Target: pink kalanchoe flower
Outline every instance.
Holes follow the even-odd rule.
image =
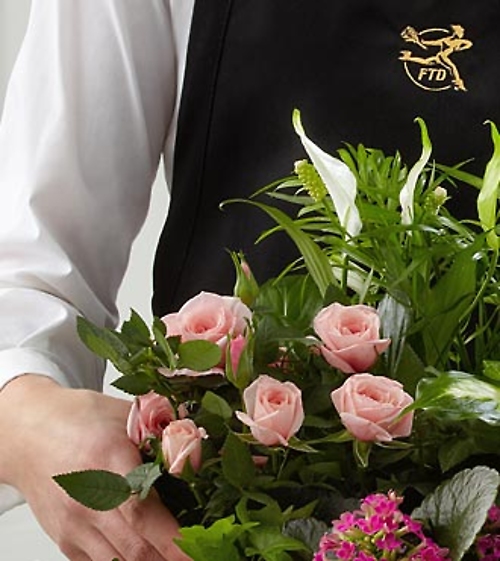
[[[332,559],[339,559],[343,561],[379,561],[389,559],[404,559],[408,561],[450,561],[448,550],[441,548],[430,539],[420,532],[421,525],[408,516],[403,514],[399,509],[402,498],[391,492],[386,495],[382,494],[369,495],[361,503],[360,509],[342,514],[339,520],[333,521],[331,531],[322,537],[314,561],[328,561]]]

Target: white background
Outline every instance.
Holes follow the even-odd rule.
[[[145,226],[134,244],[130,265],[119,294],[119,306],[123,317],[128,316],[128,311],[132,306],[147,320],[151,319],[150,307],[151,289],[151,266],[157,239],[163,223],[168,203],[168,199],[163,178],[159,176],[154,188],[149,215]],[[27,506],[21,506],[6,514],[0,516],[0,561],[61,561],[65,558],[43,533]],[[29,12],[30,0],[0,0],[0,113],[2,108],[5,91],[12,68],[25,31]],[[115,374],[111,370],[107,374],[107,380],[111,380]],[[108,384],[105,391],[110,391]]]

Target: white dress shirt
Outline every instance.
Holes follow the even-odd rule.
[[[101,325],[113,326],[117,320],[116,295],[128,263],[131,245],[146,218],[152,185],[163,154],[167,181],[171,176],[172,153],[189,30],[194,0],[33,0],[30,23],[7,90],[0,130],[0,388],[15,377],[29,372],[49,376],[66,386],[102,389],[103,364],[83,347],[76,334],[75,319],[80,314]],[[20,499],[12,489],[0,485],[0,511]]]

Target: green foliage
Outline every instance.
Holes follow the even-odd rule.
[[[327,524],[363,496],[377,490],[411,490],[416,495],[426,496],[448,475],[458,474],[428,497],[418,511],[442,545],[448,545],[458,561],[472,541],[498,488],[498,473],[486,467],[462,471],[470,465],[499,465],[498,431],[500,424],[500,288],[497,211],[500,170],[500,138],[494,125],[490,126],[495,150],[482,179],[467,173],[465,163],[452,167],[430,165],[431,143],[424,121],[418,120],[423,147],[420,159],[409,168],[398,153],[389,156],[375,148],[345,144],[334,158],[324,153],[308,139],[296,111],[293,124],[313,162],[300,162],[295,175],[267,185],[249,201],[231,201],[253,205],[271,217],[276,225],[257,241],[284,230],[302,255],[278,276],[258,286],[242,253],[231,254],[236,270],[235,294],[252,307],[253,316],[245,324],[243,349],[236,366],[230,353],[235,334],[229,333],[223,356],[218,345],[201,340],[185,342],[166,331],[165,323],[156,317],[150,330],[134,310],[120,330],[103,329],[80,317],[77,328],[83,341],[97,355],[112,362],[123,375],[113,385],[135,396],[153,391],[169,398],[178,418],[187,416],[206,432],[199,471],[188,462],[180,478],[194,506],[185,509],[181,515],[199,515],[200,524],[182,530],[181,548],[194,560],[235,561],[290,561],[310,559]],[[395,424],[408,412],[415,413],[411,435],[388,442],[362,442],[349,433],[332,403],[331,392],[342,386],[347,376],[329,364],[313,324],[318,311],[332,303],[368,305],[378,310],[381,338],[390,338],[390,345],[369,369],[372,374],[395,379],[416,401],[391,422]],[[274,395],[265,411],[248,386],[263,374],[299,388],[305,416],[299,431],[281,445],[264,446],[234,412],[253,408],[267,420],[274,418]],[[92,471],[88,478],[78,475],[58,476],[57,480],[74,497],[94,508],[107,508],[136,493],[144,498],[164,469],[159,439],[151,439],[151,450],[141,449],[152,461],[123,478]],[[459,220],[448,212],[447,201],[459,180],[479,191],[479,220]],[[216,366],[224,374],[192,376],[189,371],[209,372]],[[274,205],[282,200],[297,212],[286,214]],[[356,327],[343,326],[340,330],[356,339]]]
[[[434,537],[440,545],[449,548],[453,561],[459,561],[470,547],[486,519],[488,511],[494,502],[500,485],[500,477],[497,471],[483,466],[478,466],[473,469],[464,470],[456,475],[450,480],[440,485],[433,493],[426,497],[421,506],[412,513],[414,517],[427,522],[432,529]]]
[[[111,472],[100,470],[85,470],[87,471],[74,472],[58,475],[53,478],[70,496],[85,506],[98,511],[105,511],[113,509],[129,499],[132,493],[132,489],[126,478],[117,474]]]
[[[180,529],[182,539],[176,540],[181,550],[185,552],[194,561],[206,561],[208,558],[211,561],[244,561],[244,557],[237,543],[241,536],[256,524],[251,523],[239,524],[235,522],[234,516],[230,516],[217,521],[207,528],[200,525]]]

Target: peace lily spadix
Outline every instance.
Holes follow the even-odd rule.
[[[401,216],[402,225],[408,225],[412,224],[414,215],[414,195],[416,184],[420,175],[424,169],[428,162],[432,151],[432,147],[425,122],[420,118],[415,119],[420,126],[422,141],[422,150],[420,158],[411,169],[408,175],[407,180],[400,192]]]
[[[477,201],[478,214],[483,230],[489,232],[487,238],[489,246],[493,249],[498,250],[499,246],[498,237],[494,231],[496,224],[496,212],[498,193],[500,182],[500,135],[497,128],[494,123],[490,122],[491,132],[494,148],[493,155],[486,168],[483,183]]]
[[[307,137],[301,121],[301,115],[299,110],[295,109],[293,113],[293,125],[307,153],[324,183],[332,200],[333,204],[341,225],[351,238],[359,234],[363,225],[355,202],[357,191],[356,178],[345,163],[325,152]]]

